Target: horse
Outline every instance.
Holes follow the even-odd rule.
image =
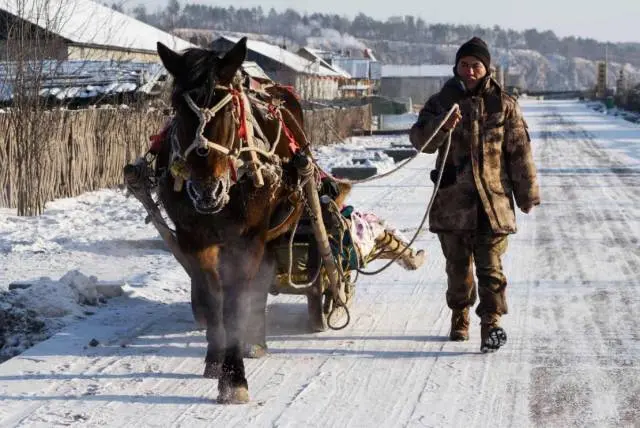
[[[268,293],[275,276],[274,257],[269,244],[290,231],[303,213],[300,175],[293,163],[295,156],[304,155],[311,159],[310,144],[305,137],[303,110],[294,92],[275,83],[257,91],[248,88],[241,67],[247,55],[247,40],[245,36],[224,54],[201,48],[192,48],[177,53],[158,41],[157,53],[173,80],[171,103],[174,114],[168,129],[168,144],[163,145],[156,161],[157,168],[164,172],[158,181],[158,198],[174,225],[177,243],[184,256],[191,279],[191,303],[194,319],[206,326],[207,346],[204,377],[218,379],[218,403],[244,403],[250,401],[243,357],[260,357],[266,355],[266,309]],[[343,200],[350,187],[341,183],[339,199]]]

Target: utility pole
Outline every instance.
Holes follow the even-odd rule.
[[[608,42],[605,42],[605,71],[604,90],[606,96],[607,90],[607,84],[608,64]]]
[[[597,61],[597,81],[596,86],[595,97],[599,99],[605,99],[607,92],[607,79],[608,57],[608,44],[605,44],[605,56],[604,61]]]

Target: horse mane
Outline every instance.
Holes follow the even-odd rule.
[[[212,50],[199,48],[189,48],[184,51],[182,57],[184,69],[183,73],[175,77],[175,81],[173,97],[174,106],[178,98],[184,93],[189,92],[194,100],[198,100],[200,105],[209,105],[213,100],[214,90],[217,82],[216,75],[217,67],[220,57],[220,52]]]

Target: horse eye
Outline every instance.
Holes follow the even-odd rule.
[[[195,150],[197,155],[201,157],[206,157],[209,155],[210,151],[211,150],[207,147],[199,147]]]

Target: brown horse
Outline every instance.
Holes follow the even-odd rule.
[[[266,350],[265,313],[268,291],[274,277],[274,259],[268,247],[269,242],[291,229],[302,210],[299,174],[291,162],[296,152],[311,155],[303,130],[302,108],[291,92],[277,85],[259,91],[249,90],[240,69],[247,52],[245,37],[224,55],[209,50],[196,48],[177,53],[158,42],[158,54],[174,81],[172,103],[175,113],[169,131],[169,144],[164,144],[156,164],[165,172],[157,184],[160,201],[174,224],[178,245],[185,256],[192,283],[192,307],[195,318],[206,325],[207,349],[204,376],[218,379],[219,403],[244,402],[249,400],[243,357],[248,349],[254,357],[264,355]]]

